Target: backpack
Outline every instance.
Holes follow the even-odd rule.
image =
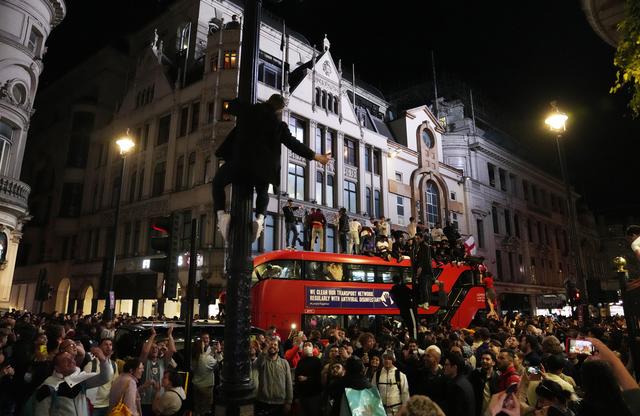
[[[396,367],[395,376],[395,384],[397,385],[398,389],[400,392],[402,391],[401,386],[401,380],[400,376],[401,372]],[[379,383],[379,379],[381,374],[382,368],[381,368],[376,372],[375,379],[375,385],[377,386]],[[382,383],[385,384],[391,384],[389,383]]]

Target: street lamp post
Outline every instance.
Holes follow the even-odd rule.
[[[252,265],[250,234],[253,210],[253,188],[245,183],[233,180],[232,186],[229,257],[229,271],[227,283],[227,300],[225,312],[224,347],[224,359],[222,373],[222,390],[216,406],[220,408],[216,413],[234,416],[253,414],[252,404],[254,387],[251,378],[251,361],[249,353],[250,341],[250,292]],[[262,0],[247,0],[245,4],[243,20],[238,99],[245,103],[254,104],[257,99],[257,71]]]
[[[121,199],[123,178],[125,167],[126,156],[135,145],[129,134],[128,128],[126,135],[115,141],[119,149],[122,161],[119,180],[119,184],[117,188],[116,202],[114,215],[113,232],[113,236],[109,243],[108,252],[109,256],[107,266],[104,275],[105,301],[105,308],[103,316],[105,320],[112,320],[113,314],[115,307],[115,297],[113,298],[114,304],[111,304],[111,292],[113,291],[114,275],[116,260],[116,250],[117,232],[119,224],[120,205]]]
[[[556,145],[561,171],[562,178],[565,186],[567,212],[569,216],[569,239],[574,253],[574,257],[576,272],[576,280],[583,294],[583,298],[588,300],[587,287],[582,267],[582,254],[577,229],[577,219],[576,210],[568,174],[566,159],[561,141],[563,133],[566,131],[566,123],[568,119],[567,115],[559,111],[555,102],[551,102],[553,112],[545,119],[545,123],[555,135]]]

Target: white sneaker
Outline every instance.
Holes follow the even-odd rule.
[[[259,239],[263,231],[264,217],[264,215],[260,214],[259,214],[257,218],[253,221],[253,240],[251,241],[255,241]]]
[[[426,309],[430,308],[429,307],[429,303],[427,302],[417,305],[421,308]]]
[[[222,236],[224,241],[227,242],[228,238],[228,234],[230,222],[230,214],[221,210],[217,212],[218,229]]]

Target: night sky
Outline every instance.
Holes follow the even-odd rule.
[[[431,51],[434,51],[438,77],[459,79],[473,88],[474,94],[492,103],[494,120],[498,120],[500,127],[529,149],[544,164],[557,169],[557,158],[552,136],[544,130],[543,122],[551,100],[557,100],[562,110],[570,116],[565,142],[572,182],[594,210],[633,214],[640,205],[640,192],[631,179],[632,166],[640,151],[640,119],[634,121],[626,105],[629,97],[625,94],[610,95],[609,90],[615,78],[615,69],[612,65],[614,49],[598,37],[589,25],[578,1],[539,0],[535,1],[399,1],[389,2],[317,0],[286,0],[278,5],[265,2],[265,7],[286,20],[287,26],[301,33],[313,44],[320,46],[325,32],[331,42],[331,51],[334,58],[342,58],[346,69],[355,64],[357,77],[387,93],[432,80]],[[139,0],[133,1],[113,0],[97,9],[95,1],[67,0],[68,16],[49,38],[43,80],[44,85],[100,47],[118,40],[164,9],[169,1]]]

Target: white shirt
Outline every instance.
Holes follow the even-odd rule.
[[[360,229],[361,231],[362,226],[359,221],[353,220],[349,222],[349,228],[350,232],[359,233]]]
[[[380,393],[382,401],[385,406],[390,406],[406,404],[409,399],[408,382],[405,374],[400,371],[400,388],[397,386],[395,373],[398,369],[394,367],[390,369],[382,368],[379,378],[375,381],[376,375],[374,375],[374,381]]]

